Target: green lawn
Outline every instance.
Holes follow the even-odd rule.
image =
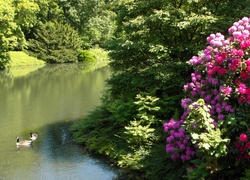
[[[47,63],[43,62],[45,61],[39,60],[37,58],[29,56],[29,55],[22,51],[10,51],[10,55],[11,59],[10,67],[14,67],[27,66],[40,65],[44,65]]]
[[[29,56],[29,55],[22,51],[10,51],[11,62],[10,63],[9,68],[8,68],[10,73],[15,77],[19,77],[24,76],[30,73],[35,71],[40,68],[46,65],[46,63],[45,62],[34,57]]]
[[[27,74],[37,70],[38,69],[46,65],[46,62],[38,59],[29,55],[23,51],[10,51],[10,53],[11,61],[9,65],[9,69],[12,75],[16,77],[19,77]],[[97,69],[102,67],[107,66],[110,60],[107,52],[99,48],[94,48],[90,50],[93,55],[97,58],[97,60],[94,64],[90,64],[88,68],[88,66],[86,66],[85,71],[87,71]]]
[[[24,52],[22,51],[10,51],[10,56],[11,60],[10,67],[25,66],[41,65],[45,65],[46,64],[45,62],[34,57],[30,56]]]

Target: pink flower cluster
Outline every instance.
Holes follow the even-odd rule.
[[[211,107],[210,112],[211,116],[214,120],[213,124],[216,126],[219,121],[223,122],[228,114],[233,113],[235,110],[231,103],[233,100],[241,104],[245,103],[250,105],[250,26],[250,18],[244,17],[228,29],[229,37],[227,38],[220,33],[212,34],[207,38],[208,45],[205,50],[200,53],[199,56],[193,56],[188,63],[193,66],[195,71],[191,75],[191,82],[184,85],[184,89],[187,94],[187,98],[182,100],[182,106],[184,109],[184,113],[180,120],[178,121],[171,119],[169,123],[165,123],[164,126],[165,131],[168,132],[166,151],[172,154],[172,159],[176,159],[180,158],[183,160],[188,160],[194,156],[195,145],[189,147],[190,141],[189,136],[185,129],[180,130],[181,126],[185,124],[185,119],[190,111],[188,105],[200,99],[204,99],[205,103]],[[183,136],[178,136],[180,134]]]
[[[239,155],[237,157],[238,160],[250,160],[250,154],[249,156],[250,150],[250,141],[248,141],[248,137],[247,134],[243,134],[243,132],[239,137],[239,141],[235,142],[235,144],[234,144],[236,148],[239,152]]]
[[[211,34],[207,39],[207,41],[210,45],[201,53],[199,57],[195,56],[189,61],[190,64],[196,66],[196,70],[200,72],[205,71],[207,77],[213,78],[214,82],[221,80],[220,84],[224,83],[227,87],[220,89],[222,94],[226,96],[231,97],[233,94],[237,96],[239,103],[246,103],[250,104],[250,86],[249,82],[250,76],[250,59],[249,55],[250,45],[250,18],[245,17],[238,21],[234,23],[232,27],[230,27],[228,31],[230,35],[227,39],[220,33],[215,34]]]
[[[192,99],[191,102],[195,102],[197,100],[201,98],[204,99],[205,103],[210,105],[211,107],[210,112],[213,117],[216,121],[219,120],[223,120],[225,116],[224,114],[234,112],[234,108],[230,105],[225,97],[229,97],[232,95],[233,89],[232,87],[228,86],[220,85],[219,83],[219,79],[213,77],[209,77],[202,79],[202,77],[199,73],[195,72],[197,73],[192,73],[191,76],[192,81],[191,82],[184,85],[184,90],[188,93],[190,93],[190,98]],[[188,104],[184,103],[187,101],[182,100],[182,106],[188,113]]]
[[[168,131],[170,135],[171,136],[167,137],[166,153],[171,153],[171,156],[172,160],[180,159],[184,161],[188,161],[192,159],[192,158],[195,154],[195,152],[188,144],[190,139],[189,138],[185,133],[185,131],[182,127],[181,129],[182,121],[176,121],[173,119],[171,119],[169,123],[165,123],[164,125],[164,129],[167,133]]]

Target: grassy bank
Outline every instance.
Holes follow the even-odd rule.
[[[11,75],[15,77],[19,77],[24,76],[30,73],[35,71],[40,68],[45,66],[46,64],[45,62],[34,57],[30,56],[26,53],[22,51],[10,51],[10,56],[11,60],[9,66],[8,65],[8,70],[11,74]]]
[[[11,62],[10,63],[10,67],[14,67],[27,66],[33,66],[37,65],[41,66],[42,64],[42,66],[46,64],[45,62],[34,57],[30,56],[24,52],[22,51],[10,51]]]
[[[23,51],[10,51],[11,62],[10,63],[9,67],[13,67],[28,66],[41,65],[45,65],[46,63],[47,62],[38,59],[29,55]],[[97,69],[102,67],[107,66],[110,60],[108,54],[108,52],[100,48],[94,48],[90,49],[90,51],[95,57],[98,60],[94,63],[90,65],[93,66],[93,69]]]
[[[10,55],[11,61],[8,67],[10,68],[8,68],[12,75],[16,77],[26,75],[29,73],[34,71],[46,65],[46,62],[38,59],[29,55],[23,51],[10,51]],[[97,60],[93,63],[86,64],[86,66],[84,69],[85,71],[89,71],[101,68],[107,66],[110,60],[108,55],[107,51],[104,50],[99,48],[93,48],[89,51],[93,54]]]

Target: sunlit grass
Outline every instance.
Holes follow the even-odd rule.
[[[45,61],[40,60],[34,57],[30,56],[24,52],[22,51],[10,51],[11,62],[10,63],[10,67],[28,66],[39,65],[44,65],[46,64]]]
[[[17,77],[24,76],[30,73],[35,71],[40,68],[46,65],[46,63],[45,62],[29,55],[22,51],[10,51],[11,62],[10,63],[9,68],[8,68],[12,76]]]
[[[12,75],[16,77],[21,76],[23,76],[28,74],[31,72],[35,71],[40,68],[46,65],[46,62],[38,59],[29,55],[23,51],[10,51],[10,53],[11,61],[9,65],[9,69]],[[93,63],[86,64],[84,71],[90,71],[104,67],[109,65],[110,59],[108,55],[108,52],[100,48],[93,48],[89,50],[91,51],[91,53],[96,57],[97,61]]]

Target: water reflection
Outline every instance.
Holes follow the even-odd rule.
[[[38,130],[40,135],[38,139],[33,143],[33,149],[38,155],[38,160],[33,161],[33,165],[40,167],[38,162],[42,160],[47,163],[42,163],[41,170],[35,178],[44,179],[107,179],[111,179],[115,177],[115,170],[110,167],[103,161],[99,159],[95,159],[88,154],[83,148],[82,146],[75,145],[72,141],[72,137],[68,129],[73,122],[63,122],[49,125],[42,128]],[[33,171],[38,171],[37,168],[33,167]]]
[[[100,101],[101,93],[105,87],[105,80],[110,76],[110,70],[106,68],[89,72],[85,72],[83,67],[72,65],[67,66],[63,65],[58,65],[54,66],[47,66],[22,76],[16,76],[6,71],[0,73],[0,121],[1,125],[0,138],[0,179],[16,179],[20,180],[25,179],[36,179],[40,180],[49,179],[84,179],[88,180],[95,179],[112,179],[120,176],[118,170],[111,167],[99,158],[95,158],[86,152],[82,146],[75,145],[72,141],[72,137],[68,129],[73,120],[84,117],[88,112],[98,105]],[[16,148],[16,136],[20,136],[20,140],[29,139],[29,130],[37,131],[39,135],[38,139],[33,142],[33,146],[29,148]]]

